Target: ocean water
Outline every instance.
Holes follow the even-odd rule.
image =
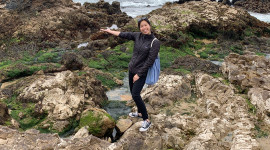
[[[270,23],[270,13],[263,14],[261,13],[249,12],[250,15],[255,17],[259,20]]]
[[[127,14],[128,15],[134,18],[135,17],[139,15],[143,15],[147,14],[153,10],[160,8],[167,2],[174,2],[179,0],[131,0],[104,0],[105,2],[109,2],[110,4],[114,1],[116,1],[120,2],[121,10],[122,12],[126,12]],[[82,4],[86,2],[93,3],[95,3],[99,1],[100,0],[73,0],[73,2],[78,2]]]

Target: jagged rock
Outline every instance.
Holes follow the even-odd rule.
[[[117,143],[113,143],[110,147],[114,147],[116,149],[157,149],[162,149],[162,140],[158,132],[155,131],[150,133],[149,131],[145,133],[143,133],[139,132],[139,128],[141,127],[142,122],[137,122],[128,129],[120,139]]]
[[[116,128],[117,131],[122,134],[123,133],[132,125],[132,121],[129,119],[121,119],[117,121]]]
[[[183,56],[185,57],[180,57],[175,60],[171,67],[171,68],[176,69],[183,67],[185,69],[189,70],[193,72],[194,71],[202,71],[209,74],[220,73],[222,72],[219,70],[219,66],[212,63],[212,62],[202,59],[192,56]]]
[[[191,93],[191,88],[189,82],[184,81],[182,76],[176,75],[160,75],[159,80],[155,85],[150,87],[143,90],[141,95],[143,99],[151,105],[155,110],[163,107],[166,105],[172,105],[175,101],[189,97],[190,97]]]
[[[225,36],[231,38],[235,38],[240,36],[244,31],[248,27],[260,28],[262,29],[270,25],[260,21],[253,17],[247,12],[241,9],[237,9],[220,3],[208,1],[192,1],[181,4],[169,4],[165,5],[161,8],[153,11],[149,13],[149,19],[155,28],[155,33],[158,34],[159,39],[165,42],[165,44],[171,45],[174,47],[178,47],[188,42],[189,38],[184,36],[182,33],[189,32],[202,36],[215,38],[218,35],[213,35],[214,32],[219,33]]]
[[[91,135],[86,136],[86,137],[71,139],[62,139],[56,134],[46,134],[40,133],[38,132],[40,131],[31,129],[24,132],[20,132],[16,130],[8,128],[9,127],[0,126],[0,149],[5,150],[29,149],[51,149],[68,150],[91,149],[104,149],[108,148],[111,144],[105,141]]]
[[[85,74],[80,76],[70,71],[67,71],[59,73],[55,73],[54,76],[42,75],[34,81],[21,92],[17,99],[22,102],[33,102],[37,104],[35,108],[36,114],[42,114],[46,112],[48,113],[48,119],[53,122],[53,128],[59,131],[67,127],[71,123],[67,119],[75,117],[88,107],[99,107],[103,100],[107,100],[107,98],[104,91],[105,91],[100,82],[95,79],[94,74],[92,69],[92,72],[86,71]]]
[[[53,7],[57,5],[61,5],[68,6],[72,4],[72,0],[56,0],[58,1],[50,0],[45,0],[47,1],[41,0],[32,1],[30,0],[9,0],[6,5],[6,8],[13,10],[24,11],[40,11],[44,9]]]
[[[88,136],[89,135],[89,131],[88,130],[89,126],[84,126],[86,127],[83,127],[80,129],[79,130],[73,137],[73,139],[78,138],[84,138]]]
[[[0,125],[3,125],[8,118],[10,117],[8,113],[8,109],[6,105],[0,102]]]
[[[200,125],[197,129],[195,137],[192,138],[190,142],[185,148],[188,149],[238,149],[259,149],[258,142],[253,138],[253,133],[254,124],[248,113],[246,100],[240,96],[236,95],[231,87],[224,85],[221,81],[205,74],[199,73],[195,76],[196,86],[199,94],[201,98],[198,103],[201,108],[205,108],[208,114],[208,118],[201,120]],[[220,140],[228,136],[232,136],[232,140],[228,141]]]
[[[268,90],[270,90],[270,75],[269,77],[270,70],[269,65],[270,67],[270,61],[263,56],[259,56],[254,54],[255,53],[247,52],[246,51],[245,55],[234,54],[231,54],[225,58],[225,63],[223,63],[221,68],[224,75],[228,77],[229,81],[236,84],[240,86],[242,90],[246,90],[250,88],[251,87],[259,87]]]
[[[69,70],[81,70],[83,67],[83,63],[81,59],[74,53],[67,53],[62,56],[61,64],[62,64]]]
[[[267,121],[266,122],[270,123],[270,122],[266,120],[270,120],[270,90],[265,90],[261,88],[253,87],[255,88],[251,88],[248,92],[248,96],[251,102],[257,109],[257,113],[263,116],[261,117],[263,118]]]
[[[233,0],[235,1],[234,4],[235,7],[240,7],[246,9],[246,10],[260,13],[269,13],[270,11],[270,1],[268,0],[243,0],[245,1],[241,0]]]

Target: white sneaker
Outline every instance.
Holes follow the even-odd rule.
[[[141,118],[143,117],[139,116],[140,115],[136,112],[133,112],[129,113],[129,116],[132,117],[137,117]]]
[[[138,130],[141,132],[147,131],[150,127],[151,126],[151,122],[149,120],[149,122],[145,120],[142,125],[142,127]]]

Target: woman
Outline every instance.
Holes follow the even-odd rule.
[[[146,78],[148,70],[153,64],[155,60],[157,57],[160,47],[160,43],[155,37],[151,31],[151,27],[150,22],[146,17],[144,17],[138,20],[138,27],[140,30],[140,32],[125,32],[113,31],[109,29],[101,29],[101,31],[104,31],[119,37],[134,41],[135,43],[134,44],[133,55],[130,61],[129,66],[129,82],[130,90],[132,97],[135,102],[138,109],[138,112],[133,112],[129,114],[129,116],[134,117],[142,117],[144,121],[141,128],[140,127],[139,131],[147,131],[151,125],[151,123],[149,119],[148,120],[148,115],[147,110],[143,101],[140,95],[141,92],[145,83]],[[151,45],[152,42],[152,47]]]

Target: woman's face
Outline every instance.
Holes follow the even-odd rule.
[[[140,31],[144,34],[151,34],[151,29],[150,31],[151,28],[149,24],[145,21],[143,20],[140,24]]]

